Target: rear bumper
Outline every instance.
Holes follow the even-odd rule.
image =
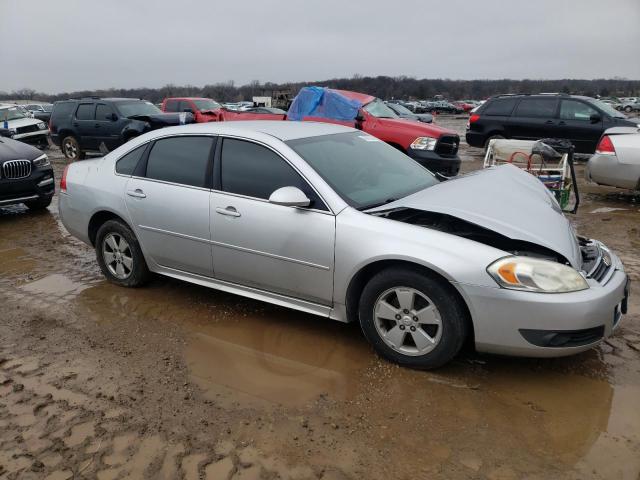
[[[626,307],[625,300],[628,294],[628,279],[619,260],[615,258],[616,270],[606,284],[601,285],[594,281],[589,289],[577,292],[558,294],[544,294],[462,284],[455,284],[467,300],[473,321],[476,347],[478,351],[491,353],[533,357],[554,357],[571,355],[587,350],[607,338],[618,326]]]
[[[595,154],[588,161],[585,172],[587,179],[599,184],[628,189],[640,189],[640,164],[627,164],[621,163],[616,155],[607,155]]]
[[[409,156],[425,167],[433,172],[437,172],[447,176],[455,176],[459,173],[461,161],[457,154],[450,157],[444,157],[433,151],[417,150],[409,148],[406,153]]]
[[[485,134],[478,132],[471,131],[467,131],[465,135],[465,139],[468,145],[474,147],[483,148],[486,140]]]

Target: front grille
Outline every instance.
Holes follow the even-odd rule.
[[[39,130],[37,124],[32,124],[34,125],[30,125],[16,128],[16,132],[17,134],[21,134],[35,132]]]
[[[581,245],[582,261],[583,259],[582,269],[586,274],[587,278],[591,278],[600,283],[606,283],[612,275],[614,268],[612,258],[608,251],[598,242],[590,241],[582,241]]]
[[[444,135],[439,138],[434,151],[440,155],[454,155],[457,153],[459,145],[459,136],[455,135]]]
[[[13,161],[8,161],[3,164],[2,169],[3,176],[8,179],[19,179],[29,177],[31,174],[31,162],[27,160],[11,160]]]

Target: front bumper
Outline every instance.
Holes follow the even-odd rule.
[[[440,155],[434,151],[416,150],[409,148],[406,153],[409,156],[429,170],[435,173],[436,172],[446,176],[455,176],[459,173],[461,161],[457,154],[447,157]]]
[[[39,130],[38,131],[19,134],[15,134],[11,137],[12,139],[33,145],[48,145],[48,139],[49,129]]]
[[[584,291],[556,294],[546,294],[511,290],[495,287],[461,284],[455,284],[467,301],[473,321],[476,349],[481,352],[532,357],[554,357],[570,355],[587,350],[607,338],[618,326],[626,306],[624,302],[628,295],[628,278],[619,259],[612,254],[614,270],[603,285],[593,279],[589,279],[590,288]]]
[[[4,206],[22,203],[36,200],[49,198],[53,196],[55,189],[55,183],[53,171],[50,167],[45,168],[34,169],[29,177],[22,179],[10,179],[0,178],[0,206]]]

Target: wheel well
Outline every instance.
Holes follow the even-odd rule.
[[[347,289],[346,304],[347,319],[350,321],[358,321],[358,306],[361,295],[364,288],[371,278],[383,270],[393,267],[399,267],[413,270],[437,280],[454,295],[459,299],[466,312],[466,319],[469,335],[468,341],[472,344],[475,337],[473,325],[470,312],[466,302],[462,296],[454,286],[443,276],[437,272],[422,265],[402,260],[381,260],[367,265],[354,275]]]
[[[65,138],[69,136],[73,136],[73,137],[77,138],[73,131],[64,129],[66,130],[61,130],[58,134],[61,141]]]
[[[119,216],[109,211],[99,211],[94,214],[91,218],[89,222],[88,231],[88,236],[91,244],[95,246],[95,242],[98,230],[105,222],[115,219],[120,221],[126,225],[129,225],[126,221]]]

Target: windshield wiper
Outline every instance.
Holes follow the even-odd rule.
[[[385,201],[372,204],[357,208],[361,211],[379,207],[393,202],[399,199],[396,198],[390,198],[386,200]]]

